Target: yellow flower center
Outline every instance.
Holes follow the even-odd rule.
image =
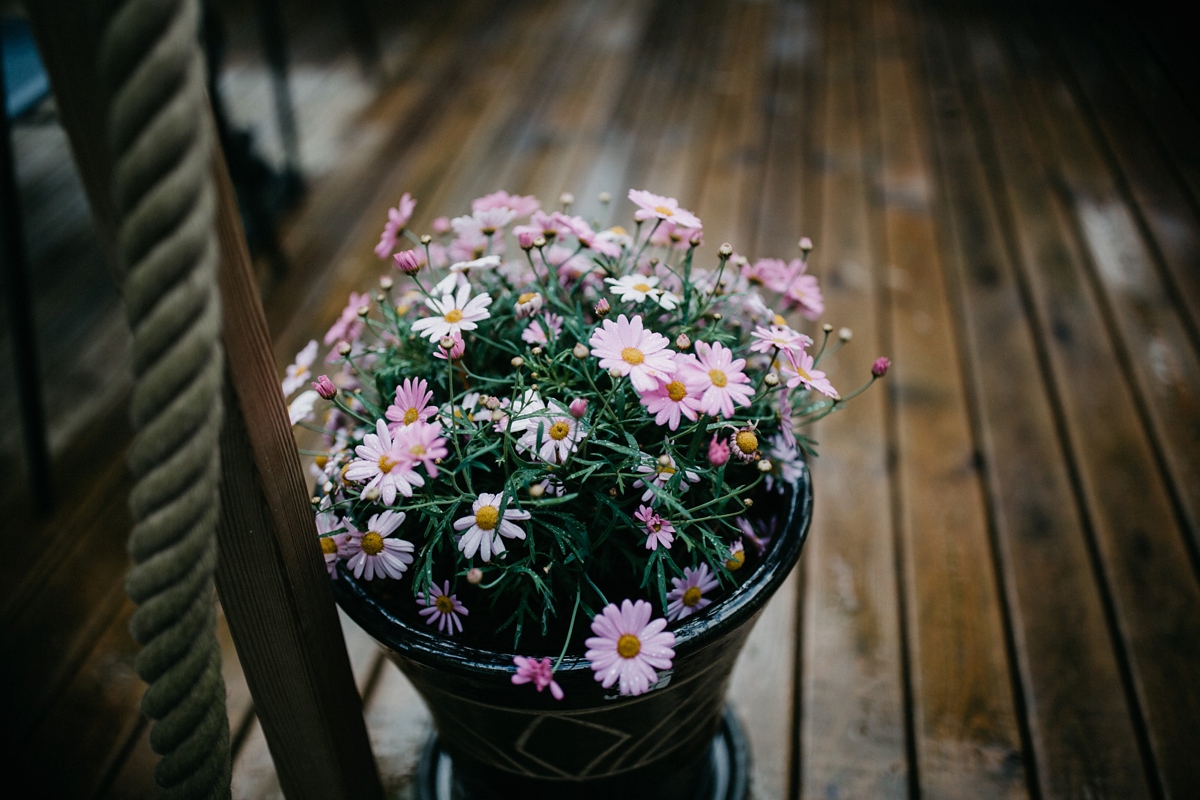
[[[733,554],[725,563],[728,570],[735,571],[741,568],[745,562],[745,555],[744,551],[740,551]]]
[[[701,599],[702,595],[701,589],[695,585],[686,590],[681,599],[683,604],[688,607],[695,607]]]
[[[622,350],[621,357],[627,363],[635,366],[644,362],[644,356],[642,352],[636,348],[631,347],[627,347]]]
[[[725,387],[728,383],[728,379],[725,373],[720,370],[714,369],[709,371],[709,377],[714,386],[721,388]]]
[[[758,441],[756,435],[750,431],[739,431],[735,437],[735,444],[742,452],[747,454],[752,453],[758,448]]]
[[[786,326],[786,319],[781,315],[775,314],[773,319],[773,323],[777,326]]]
[[[448,614],[452,612],[454,607],[452,601],[448,595],[438,595],[434,604],[438,611],[444,614]]]
[[[550,438],[556,441],[561,441],[570,433],[570,427],[565,421],[557,421],[550,427],[549,432]]]
[[[480,528],[484,530],[493,530],[496,526],[499,520],[499,511],[495,506],[485,505],[476,511],[475,516],[475,524]]]
[[[322,552],[325,554],[336,554],[338,549],[337,544],[333,537],[322,537],[320,541]]]
[[[410,449],[410,453],[419,459],[426,454],[426,449],[423,445],[419,444],[414,444]]]
[[[535,298],[537,294],[533,292],[527,292],[520,295],[517,300],[518,304],[524,304],[529,302]]]
[[[396,466],[396,462],[391,459],[388,455],[384,455],[379,458],[378,465],[381,473],[388,474]]]
[[[480,246],[474,248],[473,251],[474,261],[482,257],[484,253],[484,247]]]
[[[444,314],[445,321],[452,324],[460,322],[463,318],[463,314],[461,310],[455,308]]]
[[[810,373],[798,365],[794,365],[795,371],[799,377],[800,377],[805,381],[811,383],[812,379]]]
[[[664,206],[660,205],[653,208],[656,212],[665,216],[669,217],[673,215],[673,210]]]
[[[613,233],[621,235],[627,234],[626,228],[625,230],[621,225],[616,225],[608,229]]]
[[[418,420],[419,416],[419,411],[415,408],[410,408],[405,412],[403,420],[406,425],[412,424]]]
[[[651,291],[652,287],[645,283],[640,283],[633,285],[633,289],[639,292],[643,292],[643,293]]]
[[[686,396],[687,392],[686,386],[681,381],[672,381],[667,386],[668,397],[675,402],[679,402]]]
[[[384,550],[384,539],[382,535],[377,532],[371,531],[362,537],[361,546],[363,552],[370,556],[376,556]]]
[[[324,469],[328,462],[328,456],[321,455],[323,456],[316,456],[314,459],[314,464],[320,469]]]
[[[667,465],[668,466],[659,465],[656,469],[657,475],[664,475],[669,476],[675,474],[676,470],[673,466]]]
[[[489,225],[481,227],[481,232],[486,235],[493,235],[496,231],[496,227]]]
[[[618,654],[622,657],[627,659],[631,659],[637,656],[640,651],[640,640],[635,636],[631,634],[624,634],[619,639],[617,645]]]

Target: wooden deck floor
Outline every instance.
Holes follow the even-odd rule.
[[[387,208],[406,190],[419,198],[415,228],[497,187],[552,199],[571,190],[583,214],[603,218],[596,194],[638,187],[676,196],[706,222],[707,253],[726,240],[747,256],[793,255],[799,235],[812,236],[830,323],[853,327],[854,341],[827,363],[837,386],[853,385],[879,353],[895,362],[884,384],[817,428],[816,519],[799,568],[757,623],[729,695],[752,738],[755,798],[1192,798],[1200,793],[1200,266],[1200,83],[1160,30],[1124,19],[932,0],[573,1],[423,3],[381,27],[390,81],[378,85],[360,78],[351,54],[328,45],[321,19],[292,22],[300,131],[315,178],[309,198],[284,231],[292,274],[263,288],[281,365],[337,315],[348,292],[371,285],[380,268],[371,251]],[[73,797],[153,797],[148,749],[121,592],[121,433],[78,453],[108,454],[78,480],[90,499],[34,530],[81,533],[56,539],[57,557],[9,561],[0,649],[9,687],[30,687],[13,711],[21,761]],[[417,751],[431,723],[411,688],[350,623],[346,634],[380,768],[393,797],[407,797]],[[236,798],[278,797],[275,772],[225,631]],[[228,74],[234,117],[267,122],[262,71],[235,34]]]

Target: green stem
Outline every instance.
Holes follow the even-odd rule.
[[[576,598],[565,642],[558,658],[553,667],[553,670],[557,670],[564,659],[572,637],[575,622],[581,599],[581,590],[577,590]]]

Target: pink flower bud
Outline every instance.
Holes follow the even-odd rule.
[[[569,404],[569,410],[572,416],[580,420],[586,412],[588,405],[587,399],[577,398]]]
[[[435,234],[441,235],[447,233],[451,230],[451,223],[448,217],[444,216],[441,216],[432,221],[431,227]]]
[[[676,339],[675,344],[679,350],[686,350],[691,347],[692,342],[686,334],[680,334]]]
[[[804,237],[800,239],[799,246],[801,250],[805,253],[807,253],[813,249],[814,245],[809,237]]]
[[[469,570],[466,577],[468,583],[475,585],[479,584],[483,578],[482,570],[476,567]]]
[[[434,356],[440,359],[458,360],[462,357],[465,351],[465,343],[460,333],[454,332],[453,334],[442,338],[439,343],[439,349],[435,351]]]
[[[609,302],[606,298],[601,298],[595,305],[594,310],[597,316],[604,317],[611,311],[611,306]]]
[[[520,248],[527,251],[533,249],[535,237],[533,233],[529,231],[523,231],[518,234],[518,241]]]
[[[730,456],[730,449],[727,443],[714,434],[708,449],[708,457],[711,464],[718,467],[727,463]]]
[[[877,378],[881,378],[885,376],[891,365],[890,360],[886,357],[879,357],[874,363],[871,371],[873,376]]]
[[[418,273],[420,269],[420,260],[417,253],[413,250],[404,250],[394,255],[393,258],[396,269],[407,275],[414,275]]]
[[[334,398],[337,393],[337,389],[327,375],[322,375],[311,384],[321,398],[328,400]]]
[[[703,244],[703,230],[697,230],[691,234],[689,242],[692,247],[697,247]]]

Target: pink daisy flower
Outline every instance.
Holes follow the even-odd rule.
[[[753,391],[749,384],[750,380],[742,371],[746,363],[744,359],[734,359],[732,351],[719,343],[696,342],[695,347],[697,357],[684,360],[680,367],[680,372],[691,392],[701,393],[701,408],[703,412],[714,416],[719,413],[728,418],[733,416],[735,404],[749,407]]]
[[[569,233],[568,229],[553,215],[549,215],[540,210],[533,212],[530,223],[526,225],[515,226],[512,231],[518,235],[525,233],[531,233],[535,238],[539,236],[543,237],[549,242],[562,235]]]
[[[667,619],[671,621],[682,620],[710,605],[712,601],[703,595],[707,592],[711,592],[719,587],[718,582],[711,572],[707,563],[701,563],[697,569],[684,568],[684,578],[671,578],[674,587],[667,595]]]
[[[400,427],[394,434],[394,447],[415,465],[419,463],[423,464],[428,475],[433,479],[438,476],[437,461],[449,456],[445,438],[441,437],[442,427],[440,422],[416,422],[412,424]]]
[[[619,682],[619,690],[622,695],[639,695],[646,692],[659,679],[656,670],[670,669],[674,656],[675,635],[665,629],[667,621],[661,618],[650,621],[652,610],[649,603],[639,599],[635,604],[626,598],[620,608],[611,603],[592,619],[592,630],[597,636],[588,638],[585,643],[588,649],[585,655],[595,673],[595,678],[606,689]]]
[[[673,351],[666,349],[669,341],[665,336],[644,329],[641,315],[635,315],[631,321],[622,313],[615,323],[610,319],[604,319],[601,327],[595,330],[589,340],[594,355],[600,358],[599,366],[603,369],[616,371],[620,376],[628,376],[635,389],[640,392],[648,392],[657,389],[659,378],[667,378],[674,374]]]
[[[438,587],[435,583],[431,584],[428,596],[422,592],[417,593],[418,605],[426,606],[418,612],[420,616],[427,617],[426,624],[437,622],[439,630],[449,635],[453,635],[456,627],[460,633],[463,629],[459,615],[466,616],[470,613],[456,596],[449,593],[449,581],[445,581],[442,587]]]
[[[642,505],[633,516],[642,523],[648,535],[645,547],[649,550],[656,550],[659,545],[669,549],[673,543],[675,528],[671,523],[656,513],[650,506]]]
[[[413,487],[424,486],[424,480],[414,469],[415,464],[410,455],[397,447],[384,420],[377,420],[376,433],[364,436],[363,443],[354,449],[358,459],[350,463],[345,474],[348,480],[356,482],[368,481],[363,491],[378,489],[381,499],[386,506],[394,504],[397,493],[407,497],[412,497]]]
[[[332,514],[323,512],[316,517],[316,526],[320,537],[319,541],[327,569],[331,578],[337,578],[337,570],[336,565],[338,560],[348,558],[352,553],[350,546],[350,537],[348,533],[340,533],[332,534],[331,532],[346,527],[342,521]]]
[[[754,545],[759,556],[763,556],[778,526],[778,519],[773,517],[762,526],[763,530],[761,535],[754,525],[743,516],[738,516],[735,521],[744,538]]]
[[[633,488],[646,488],[641,498],[643,502],[652,503],[656,502],[655,493],[646,483],[647,478],[654,486],[662,489],[678,471],[677,465],[672,456],[666,455],[665,463],[657,459],[651,464],[643,463],[637,467],[637,471],[647,477],[633,481]],[[680,494],[686,493],[690,488],[689,483],[697,483],[700,479],[700,475],[688,469],[685,473],[678,490]]]
[[[562,317],[551,312],[543,312],[540,316],[531,321],[521,334],[522,341],[532,344],[547,344],[552,338],[556,338],[561,334],[564,321]]]
[[[465,229],[451,241],[446,251],[447,257],[456,262],[463,261],[468,261],[481,258],[488,252],[489,245],[495,250],[500,250],[502,241],[498,240],[490,242],[488,238],[481,231],[472,229]]]
[[[802,384],[805,389],[817,391],[831,398],[837,398],[839,394],[826,377],[825,373],[814,368],[814,358],[809,354],[803,351],[797,356],[790,353],[786,353],[787,363],[782,367],[781,372],[788,377],[787,385],[791,390]]]
[[[473,503],[472,514],[456,520],[452,525],[456,531],[467,531],[460,538],[458,544],[466,558],[473,558],[477,551],[485,563],[489,561],[492,555],[505,552],[503,538],[525,539],[527,533],[511,520],[530,520],[531,513],[514,509],[506,509],[501,515],[499,507],[502,495],[481,493]]]
[[[659,425],[667,425],[671,431],[678,429],[682,415],[693,421],[697,419],[697,413],[701,408],[700,394],[689,391],[688,386],[682,381],[675,377],[669,381],[659,378],[655,390],[640,393],[640,403],[647,408],[649,413],[655,415],[655,423]]]
[[[476,199],[472,203],[472,210],[476,212],[499,208],[509,209],[518,217],[525,217],[540,209],[540,203],[535,196],[519,196],[510,194],[505,191],[501,190]]]
[[[824,311],[823,301],[816,276],[806,275],[807,264],[801,259],[794,259],[789,263],[779,259],[760,259],[745,273],[750,280],[760,282],[769,289],[782,295],[786,304],[796,309],[808,319],[817,319]]]
[[[375,252],[378,258],[386,260],[396,246],[400,232],[411,218],[417,202],[409,193],[404,193],[397,207],[388,209],[388,219],[386,223],[379,242],[375,248]]]
[[[363,330],[364,324],[358,312],[361,307],[370,303],[369,294],[352,292],[349,297],[348,302],[339,318],[325,334],[324,343],[329,346],[338,341],[348,341],[352,343],[357,341]]]
[[[576,237],[581,245],[605,256],[616,257],[621,254],[621,246],[606,238],[598,238],[598,235],[582,217],[577,216],[569,217],[559,212],[555,212],[553,216],[560,224]]]
[[[760,325],[750,334],[757,341],[751,342],[750,351],[767,354],[777,347],[782,352],[798,353],[813,344],[812,338],[797,332],[785,325],[773,325],[768,328]]]
[[[787,386],[780,387],[779,399],[780,428],[783,439],[789,446],[794,448],[797,446],[797,442],[794,431],[790,393]]]
[[[367,525],[367,531],[361,532],[347,519],[345,523],[349,534],[349,549],[351,553],[347,566],[353,571],[356,578],[371,580],[378,576],[399,579],[413,561],[414,546],[407,540],[388,538],[404,521],[407,515],[403,512],[389,510],[372,516]]]
[[[685,209],[680,208],[677,199],[656,195],[644,190],[631,190],[628,194],[628,198],[640,208],[635,214],[635,219],[642,221],[654,218],[662,219],[686,228],[699,229],[703,227],[699,218]]]
[[[481,293],[472,298],[470,284],[459,286],[456,295],[445,293],[440,301],[432,298],[425,299],[426,305],[435,312],[435,315],[421,319],[413,323],[412,330],[434,342],[453,334],[476,329],[478,322],[490,317],[487,307],[492,303],[492,299],[488,293]]]
[[[552,660],[548,657],[539,660],[534,658],[515,656],[514,661],[518,671],[512,676],[512,683],[518,685],[533,683],[539,692],[548,687],[552,696],[557,700],[562,700],[564,696],[562,689],[553,678]]]
[[[385,416],[392,424],[388,426],[393,429],[418,422],[425,422],[437,413],[437,409],[429,403],[433,395],[424,379],[413,380],[407,377],[402,384],[396,388],[394,403],[386,409]]]
[[[802,476],[804,467],[800,451],[794,444],[789,444],[784,434],[778,433],[770,437],[767,442],[766,454],[772,465],[772,470],[766,475],[765,482],[768,490],[775,488],[780,493],[784,492],[786,486],[794,484]]]
[[[817,320],[824,311],[823,299],[816,276],[801,274],[795,277],[783,295],[785,304],[799,311],[801,315],[810,320]]]

